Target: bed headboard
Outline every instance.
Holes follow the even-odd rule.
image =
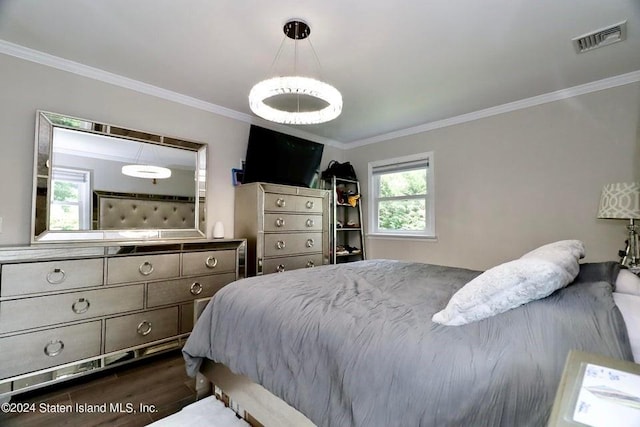
[[[195,202],[187,200],[166,200],[159,198],[151,198],[147,195],[114,196],[97,193],[97,205],[98,211],[96,217],[98,229],[182,229],[194,228],[195,214],[194,215]],[[201,222],[205,221],[202,208],[199,217]]]

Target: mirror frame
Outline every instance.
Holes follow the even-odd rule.
[[[206,183],[207,144],[139,131],[56,113],[38,110],[36,114],[36,125],[33,179],[31,230],[31,244],[82,242],[120,242],[163,241],[179,239],[202,239],[206,237],[206,214],[207,210]],[[51,165],[53,132],[55,128],[62,128],[145,143],[192,151],[196,154],[196,167],[194,180],[195,228],[191,229],[127,229],[55,231],[48,230],[49,218],[49,197],[51,189],[52,170]],[[37,218],[45,218],[45,230],[36,235]],[[37,195],[45,193],[45,203],[37,204]],[[204,213],[205,218],[200,218],[201,206]]]

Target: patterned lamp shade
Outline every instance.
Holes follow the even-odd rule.
[[[608,184],[603,187],[597,218],[609,219],[640,219],[640,183],[634,182],[632,183],[618,183]]]

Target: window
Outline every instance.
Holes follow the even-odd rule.
[[[433,161],[433,152],[373,162],[369,163],[369,205],[370,233],[376,235],[435,237]]]
[[[90,172],[81,170],[56,168],[52,172],[52,182],[51,207],[49,215],[49,230],[89,230],[90,226],[91,216],[90,212],[91,198]]]

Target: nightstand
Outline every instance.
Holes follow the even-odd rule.
[[[632,362],[615,359],[599,355],[572,350],[568,355],[548,423],[548,427],[589,426],[595,427],[620,426],[640,426],[640,365]]]

